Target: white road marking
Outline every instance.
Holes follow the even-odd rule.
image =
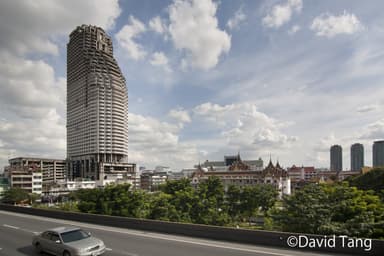
[[[274,248],[275,252],[267,251],[272,249],[269,248],[254,249],[252,248],[243,248],[236,244],[231,244],[231,246],[226,245],[223,243],[210,241],[210,242],[201,241],[197,240],[200,238],[191,238],[191,240],[184,239],[173,237],[170,235],[164,235],[156,233],[149,234],[151,233],[130,230],[126,230],[121,228],[117,228],[105,226],[94,224],[88,224],[80,222],[73,221],[69,221],[43,217],[17,213],[12,213],[5,211],[0,211],[0,213],[10,215],[18,216],[30,219],[36,219],[49,222],[58,223],[89,228],[98,230],[138,236],[164,240],[198,245],[217,248],[241,251],[255,253],[261,253],[270,255],[281,256],[290,256],[305,255],[309,255],[308,253],[313,256],[331,255],[333,254],[322,254],[310,252],[306,252],[292,251],[293,254],[286,253],[280,249],[275,249]]]
[[[112,249],[110,248],[106,248],[107,251],[112,251]]]
[[[14,229],[19,229],[19,227],[9,225],[5,224],[2,225],[5,227],[6,227]]]
[[[57,221],[59,220],[49,220],[49,221],[61,223],[66,224],[70,224],[98,230],[118,233],[138,236],[164,240],[199,245],[210,247],[225,249],[241,251],[255,253],[261,253],[270,255],[281,256],[296,256],[300,254],[290,254],[277,252],[273,252],[264,250],[244,248],[232,246],[229,246],[222,244],[211,242],[207,242],[195,241],[166,236],[159,234],[140,233],[136,231],[132,231],[118,230],[106,226],[100,227],[96,226],[96,224],[88,224],[77,222],[72,222],[63,220]],[[325,255],[323,254],[310,253],[314,256],[319,255]],[[307,251],[304,255],[308,255]],[[43,219],[46,220],[48,219]]]
[[[29,233],[38,234],[40,233],[38,232],[36,232],[31,230],[25,229],[18,227],[6,224],[3,224],[4,227],[6,227],[18,230],[24,231]]]

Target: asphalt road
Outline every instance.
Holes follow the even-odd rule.
[[[251,256],[300,256],[309,255],[318,256],[331,254],[303,252],[295,250],[290,250],[278,249],[267,247],[248,245],[199,239],[182,236],[167,235],[120,228],[116,228],[99,225],[88,224],[77,222],[46,218],[3,211],[0,211],[0,256],[38,256],[31,243],[34,233],[40,232],[46,229],[65,225],[78,226],[90,232],[95,236],[103,240],[108,248],[104,256],[153,256],[157,255],[172,256]]]

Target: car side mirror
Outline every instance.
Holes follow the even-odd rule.
[[[60,244],[62,242],[60,240],[56,240],[55,242],[56,244]]]

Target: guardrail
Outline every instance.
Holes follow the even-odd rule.
[[[334,242],[329,235],[326,239],[324,236],[281,232],[242,229],[194,224],[190,224],[132,218],[91,214],[63,211],[22,207],[4,204],[0,204],[0,210],[22,213],[53,218],[96,224],[122,228],[141,230],[202,238],[217,240],[275,247],[289,248],[299,250],[308,250],[324,252],[342,253],[352,255],[381,255],[384,251],[384,241],[371,239],[371,249],[368,250],[367,244],[363,244],[363,239],[355,240],[356,244],[352,244],[353,240],[345,240],[348,238],[334,237]],[[321,245],[317,244],[314,248],[310,248],[309,241],[320,241],[325,240]],[[307,246],[298,249],[300,242],[307,242]]]

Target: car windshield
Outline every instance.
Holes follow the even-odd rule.
[[[61,233],[61,236],[64,243],[67,243],[84,239],[89,237],[90,235],[86,232],[82,230],[78,229],[80,230],[75,230],[63,233]]]

